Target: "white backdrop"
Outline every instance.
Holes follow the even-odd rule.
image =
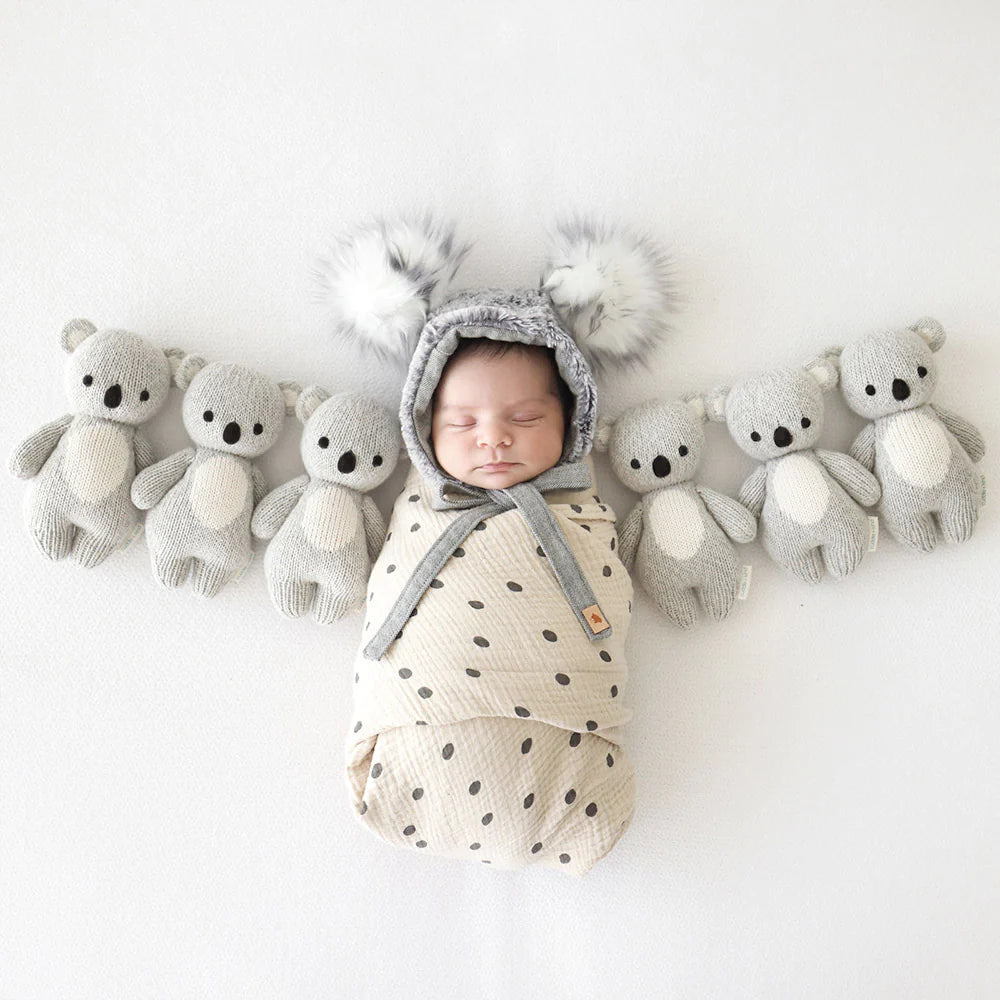
[[[142,540],[92,572],[38,558],[21,522],[22,484],[8,479],[0,492],[4,576],[0,686],[0,999],[34,998],[901,997],[996,997],[1000,989],[998,514],[994,499],[971,543],[923,557],[885,538],[853,578],[809,588],[777,570],[754,544],[752,595],[725,623],[680,634],[639,597],[633,624],[630,747],[640,775],[633,829],[583,882],[551,872],[510,873],[400,852],[369,836],[349,811],[340,765],[360,617],[326,628],[280,620],[267,601],[260,561],[212,602],[156,589]],[[983,471],[998,483],[1000,322],[1000,17],[990,0],[796,3],[683,0],[673,3],[214,3],[90,4],[39,0],[0,7],[0,317],[7,375],[0,393],[0,444],[6,456],[22,436],[65,411],[58,332],[75,315],[305,382],[394,393],[394,380],[333,345],[312,294],[311,268],[334,229],[377,212],[429,207],[454,217],[475,245],[460,284],[533,284],[553,212],[590,209],[646,228],[671,246],[683,302],[672,337],[645,373],[603,382],[605,414],[652,396],[671,397],[931,313],[950,331],[936,399],[980,425],[989,444]],[[710,427],[703,481],[733,493],[751,466],[721,428]],[[272,485],[299,473],[293,421],[262,465]],[[159,456],[184,446],[177,391],[150,429]],[[862,423],[831,397],[824,445],[845,449]],[[601,488],[623,516],[634,497],[611,483]],[[403,470],[375,498],[386,512]]]

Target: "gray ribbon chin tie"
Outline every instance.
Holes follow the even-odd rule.
[[[552,467],[530,481],[499,490],[486,490],[464,484],[450,483],[441,486],[431,505],[434,510],[460,509],[466,512],[454,520],[435,541],[414,570],[383,623],[362,652],[366,659],[378,660],[400,634],[420,599],[461,542],[466,539],[479,523],[497,514],[517,508],[525,519],[553,569],[565,596],[589,639],[593,641],[612,636],[612,628],[603,618],[594,595],[542,493],[558,489],[583,489],[592,485],[589,470],[583,462]]]

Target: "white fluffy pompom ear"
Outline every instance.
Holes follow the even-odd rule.
[[[726,401],[731,388],[727,386],[721,386],[713,389],[704,397],[704,408],[707,419],[713,423],[726,423]]]
[[[918,334],[928,345],[933,353],[937,351],[945,344],[946,335],[942,325],[936,320],[930,317],[924,317],[911,326],[911,330]]]
[[[818,384],[822,392],[829,392],[838,384],[839,370],[836,360],[825,353],[804,365],[806,371]]]
[[[301,385],[298,382],[289,380],[278,381],[278,385],[282,393],[285,406],[285,411],[287,416],[295,415],[298,400],[302,391]]]
[[[317,273],[321,301],[328,307],[335,333],[353,339],[379,356],[409,357],[430,310],[440,302],[471,246],[457,241],[453,226],[427,216],[418,221],[380,219],[352,230],[340,237],[318,264]]]
[[[615,424],[614,422],[603,418],[599,418],[595,430],[593,441],[593,449],[597,452],[606,452],[610,444],[610,440]]]
[[[551,251],[542,272],[541,286],[575,340],[598,369],[605,365],[626,367],[645,362],[654,347],[668,331],[667,315],[676,307],[667,253],[652,240],[621,227],[580,219],[558,223],[551,237]]]
[[[685,396],[684,401],[691,411],[696,420],[704,424],[708,419],[708,414],[706,408],[706,403],[705,398],[697,394]]]

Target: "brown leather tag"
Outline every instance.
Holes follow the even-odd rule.
[[[599,634],[610,627],[609,623],[605,620],[599,606],[595,604],[583,610],[583,614],[591,630],[595,634]]]

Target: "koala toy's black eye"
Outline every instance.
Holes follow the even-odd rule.
[[[141,402],[148,401],[150,396],[148,390],[144,389],[140,392],[139,398]]]
[[[927,369],[923,366],[919,366],[917,369],[917,373],[920,378],[924,378],[927,374]]]
[[[328,437],[322,436],[318,441],[318,446],[322,449],[327,449],[330,443]]]
[[[260,435],[263,431],[263,426],[259,423],[255,423],[253,427],[253,433],[256,435]]]
[[[641,464],[637,459],[633,458],[630,463],[631,468],[636,469],[641,468]]]
[[[755,442],[759,442],[761,439],[760,433],[756,431],[752,431],[750,435],[751,439]]]
[[[867,395],[872,396],[876,394],[876,390],[873,384],[867,384],[865,390]]]
[[[811,424],[811,420],[807,417],[802,417],[801,424],[802,428],[808,428]]]
[[[214,413],[210,410],[206,410],[203,414],[203,418],[205,422],[212,422],[214,418]]]
[[[93,383],[93,379],[92,375],[88,374],[83,377],[83,385],[89,387]]]
[[[678,454],[682,457],[686,456],[688,453],[688,449],[686,445],[681,445],[678,450]]]
[[[382,465],[383,459],[381,455],[375,455],[373,459],[373,467],[378,467]]]

